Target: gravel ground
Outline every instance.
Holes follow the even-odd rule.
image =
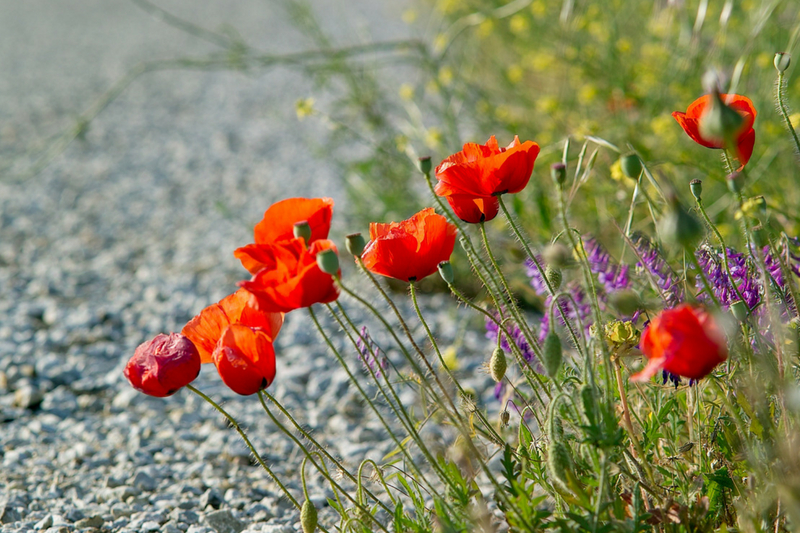
[[[0,525],[1,531],[41,531],[291,532],[299,530],[296,512],[252,459],[236,433],[210,407],[185,390],[168,399],[149,398],[130,389],[120,371],[137,345],[160,332],[177,330],[201,308],[231,292],[244,273],[230,252],[250,241],[252,225],[271,202],[288,196],[323,195],[335,197],[340,223],[333,237],[341,241],[345,199],[333,167],[308,155],[307,145],[321,142],[320,123],[296,121],[293,101],[312,92],[310,83],[294,71],[278,69],[256,74],[181,72],[150,74],[137,81],[92,123],[83,140],[75,142],[37,177],[23,182],[0,179]],[[139,60],[208,51],[213,47],[167,26],[123,0],[0,0],[0,159],[45,145],[45,140],[70,126],[81,111]],[[353,468],[365,457],[380,458],[393,447],[382,427],[372,418],[302,311],[289,316],[277,343],[279,375],[270,391]],[[171,1],[160,4],[207,27],[235,26],[248,41],[269,51],[301,50],[309,44],[290,27],[282,11],[263,1]],[[224,404],[241,421],[268,462],[289,480],[288,487],[300,498],[298,470],[302,456],[268,420],[255,398],[241,398],[226,390],[211,367],[205,367],[197,386]],[[404,36],[404,27],[397,21],[403,4],[362,0],[358,2],[313,2],[330,31],[353,42]],[[465,333],[465,314],[439,297],[426,301],[437,313],[431,316],[445,340],[460,339],[462,352],[478,354],[462,363],[468,386],[492,396],[487,376],[477,370],[487,344],[476,327]],[[334,515],[324,500],[332,495],[318,476],[312,476],[311,496],[326,518]],[[344,347],[349,360],[357,365],[354,349]],[[358,323],[367,321],[353,308]]]

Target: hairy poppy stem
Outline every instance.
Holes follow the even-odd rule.
[[[776,82],[776,100],[778,107],[780,113],[785,125],[791,134],[796,148],[796,153],[800,155],[800,139],[793,126],[789,117],[789,111],[784,101],[785,83],[783,71],[778,71],[778,76]]]

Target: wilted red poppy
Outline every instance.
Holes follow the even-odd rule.
[[[458,218],[468,223],[477,223],[489,221],[497,216],[499,208],[499,202],[497,198],[493,196],[487,197],[472,197],[460,195],[446,197],[449,204]]]
[[[200,357],[196,348],[190,340],[181,334],[173,333],[169,335],[159,334],[154,338],[138,346],[134,354],[125,366],[124,374],[133,387],[137,390],[151,396],[162,397],[170,396],[186,385],[193,381],[199,374],[201,366]]]
[[[239,324],[253,328],[260,328],[270,340],[274,340],[280,330],[283,323],[283,312],[268,312],[259,308],[256,298],[244,289],[240,289],[220,301],[205,308],[185,325],[181,332],[197,347],[202,364],[212,362],[212,355],[219,340],[230,325]]]
[[[330,198],[290,198],[275,203],[267,209],[261,221],[254,228],[255,244],[270,244],[281,241],[294,239],[294,224],[301,221],[307,221],[311,230],[311,237],[307,244],[319,239],[327,239],[330,228],[334,201]]]
[[[727,350],[725,337],[710,315],[705,310],[685,304],[675,308],[665,310],[652,319],[642,335],[640,348],[649,360],[645,368],[630,379],[641,382],[646,381],[662,369],[675,375],[693,379],[700,379],[707,375],[720,363],[727,359]]]
[[[485,145],[466,143],[461,151],[446,158],[436,169],[437,184],[435,190],[438,196],[465,196],[475,198],[484,198],[509,193],[516,193],[525,188],[531,176],[536,158],[539,153],[539,146],[533,141],[520,142],[518,137],[506,148],[499,147],[496,138],[492,135]]]
[[[420,280],[437,271],[438,264],[449,259],[454,249],[456,233],[456,227],[448,222],[443,216],[436,214],[433,208],[426,208],[408,219],[398,223],[370,223],[370,240],[361,256],[366,268],[375,273],[404,281]]]
[[[213,360],[221,378],[225,384],[235,392],[241,395],[250,395],[269,386],[275,377],[276,367],[275,354],[272,341],[268,335],[260,328],[253,328],[240,324],[233,324],[226,328],[219,340],[213,352]]]
[[[753,126],[757,113],[752,101],[747,96],[720,94],[719,96],[726,105],[740,114],[744,119],[741,127],[736,136],[736,154],[740,164],[739,170],[746,165],[752,155],[755,139],[755,133]],[[711,139],[702,136],[700,132],[700,121],[704,114],[711,107],[713,95],[707,94],[692,102],[685,113],[675,111],[672,115],[691,139],[705,147],[719,149],[725,147],[725,141],[721,139]]]
[[[237,250],[237,252],[247,249],[247,254],[243,252],[241,258],[243,263],[251,260],[261,266],[251,280],[239,282],[239,286],[256,296],[259,310],[269,312],[285,312],[319,303],[330,303],[338,298],[339,292],[333,276],[322,271],[317,264],[316,255],[323,250],[332,249],[336,251],[334,244],[328,240],[315,240],[308,248],[302,238],[269,245],[253,245]]]

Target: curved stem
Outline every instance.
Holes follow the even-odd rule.
[[[793,126],[789,117],[789,112],[787,107],[784,102],[784,88],[785,84],[784,79],[784,72],[778,72],[778,75],[776,87],[776,98],[781,116],[783,119],[784,123],[791,134],[798,154],[800,154],[800,139]]]

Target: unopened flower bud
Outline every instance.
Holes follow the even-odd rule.
[[[312,533],[316,530],[318,522],[318,516],[317,511],[313,504],[309,500],[305,500],[301,507],[300,520],[303,532],[304,533]]]
[[[339,270],[339,263],[338,256],[334,250],[329,248],[330,249],[323,250],[316,254],[317,266],[324,272],[333,276],[338,274]]]
[[[545,339],[543,347],[543,361],[545,369],[549,377],[554,378],[557,374],[561,366],[563,357],[561,340],[554,331],[550,331]]]
[[[729,189],[730,190],[735,193],[738,194],[742,192],[744,188],[744,175],[739,172],[733,172],[726,177],[726,182]]]
[[[703,237],[703,228],[699,221],[691,214],[685,210],[681,204],[675,198],[661,222],[661,233],[666,241],[687,249],[691,248]]]
[[[497,347],[493,352],[489,362],[489,369],[492,379],[497,382],[501,382],[507,369],[507,362],[505,353],[501,347]]]
[[[642,166],[641,161],[638,155],[634,153],[630,153],[622,156],[620,159],[621,168],[625,176],[632,179],[637,180],[642,172]]]
[[[554,291],[559,289],[561,285],[563,277],[560,269],[548,265],[545,269],[545,275],[552,288]]]
[[[548,460],[547,464],[549,473],[552,480],[558,483],[563,489],[568,489],[568,473],[572,468],[572,461],[570,455],[569,450],[564,442],[560,441],[551,441],[548,450]]]
[[[452,266],[449,261],[443,261],[438,264],[438,270],[443,280],[449,285],[453,284],[454,278],[454,274]]]
[[[134,354],[124,368],[124,375],[135,389],[150,396],[161,397],[170,396],[186,385],[193,381],[199,374],[201,366],[201,359],[196,347],[186,336],[176,333],[172,333],[168,335],[161,334],[137,347]]]
[[[786,52],[780,52],[775,54],[774,61],[774,65],[776,69],[780,74],[786,71],[790,65],[791,59],[791,54]]]
[[[546,247],[543,252],[543,257],[546,263],[552,267],[560,269],[565,267],[569,262],[571,257],[569,249],[565,246],[559,243],[555,243]]]
[[[631,316],[638,310],[642,308],[642,303],[638,294],[632,290],[626,289],[613,292],[609,295],[609,302],[622,316]]]
[[[744,322],[747,318],[749,313],[747,305],[741,300],[737,300],[730,304],[730,310],[733,316],[740,322]]]
[[[304,220],[295,223],[293,227],[293,233],[295,238],[303,238],[307,245],[311,237],[312,232],[308,221]]]
[[[690,189],[692,194],[695,199],[699,202],[701,201],[702,193],[702,180],[698,179],[693,179],[690,183]]]
[[[363,252],[366,245],[366,242],[364,238],[361,233],[354,233],[346,236],[346,250],[354,256],[360,256]]]
[[[551,176],[553,180],[559,187],[563,185],[566,179],[566,166],[562,163],[555,163],[551,165]]]
[[[431,156],[425,156],[418,158],[420,171],[425,175],[429,175],[432,169],[432,165]]]
[[[502,427],[507,427],[509,423],[510,418],[510,414],[508,410],[506,409],[505,409],[501,412],[500,417],[500,422]]]

